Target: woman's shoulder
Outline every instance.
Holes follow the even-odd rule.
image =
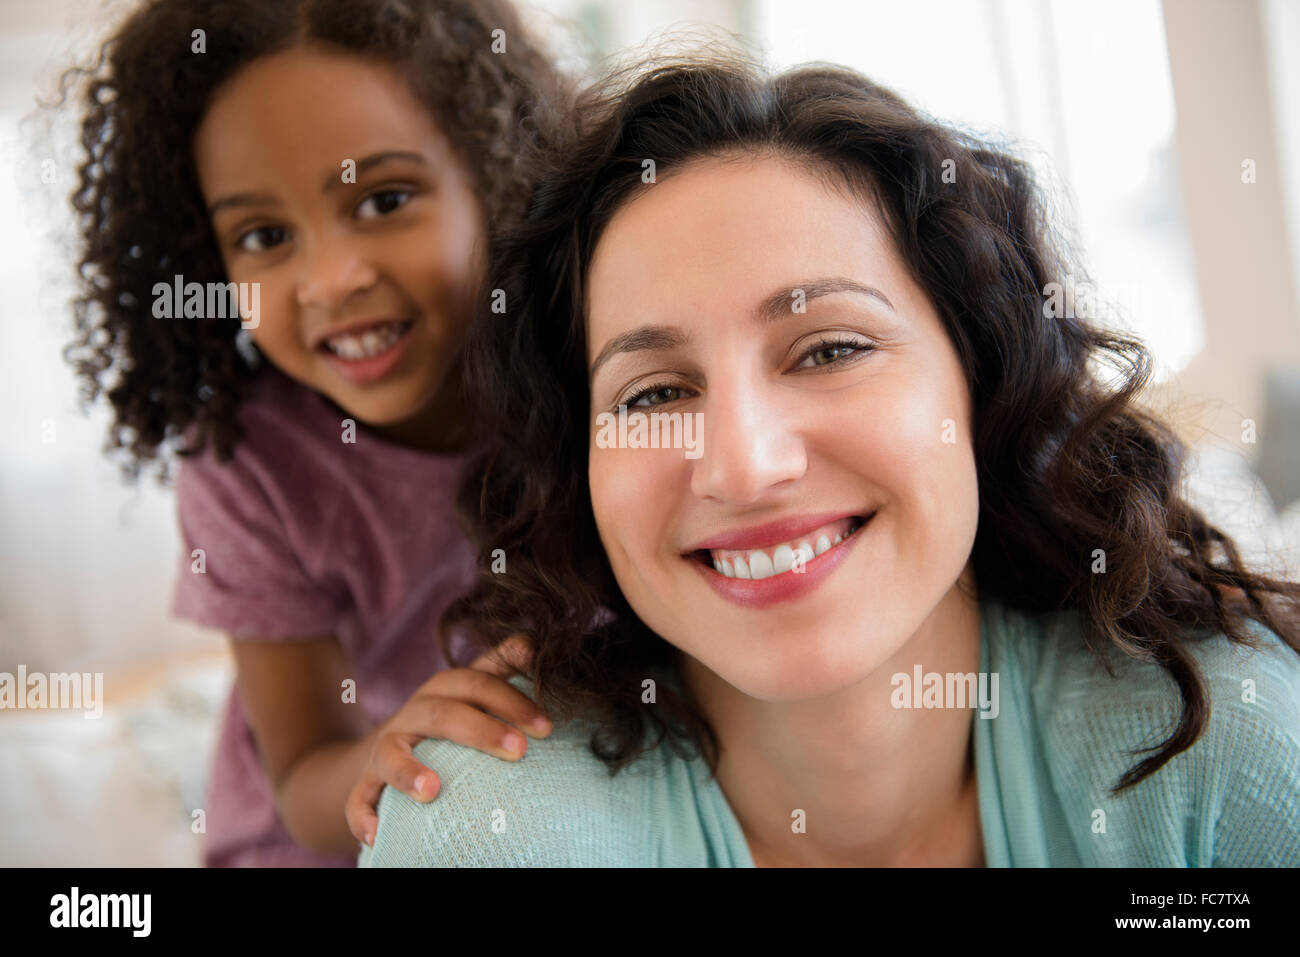
[[[595,724],[579,718],[558,724],[546,738],[528,738],[525,755],[513,763],[447,740],[426,739],[414,748],[415,757],[438,774],[442,785],[437,798],[423,805],[391,787],[385,789],[378,808],[379,825],[373,850],[362,848],[360,866],[624,866],[639,863],[645,854],[645,816],[651,804],[655,773],[662,770],[663,755],[658,749],[613,776],[589,745]],[[532,698],[531,682],[519,675],[510,682]]]
[[[1008,657],[1025,670],[1044,712],[1111,715],[1120,721],[1127,717],[1166,731],[1181,711],[1181,694],[1168,670],[1156,662],[1136,659],[1108,644],[1095,654],[1085,642],[1083,620],[1079,612],[1062,612],[1037,617],[1009,611],[1008,618],[1020,618],[1020,625],[1006,628]],[[1204,687],[1212,721],[1217,715],[1222,731],[1247,730],[1274,738],[1289,737],[1300,746],[1300,654],[1273,631],[1254,619],[1244,619],[1242,627],[1254,644],[1245,646],[1212,629],[1190,629],[1183,633],[1181,647],[1195,666]]]
[[[1099,656],[1110,664],[1110,673],[1084,642],[1082,619],[1076,611],[1038,615],[1000,608],[991,615],[1001,624],[992,637],[1001,665],[1014,672],[1008,692],[1027,698],[1042,752],[1065,803],[1081,802],[1075,813],[1095,816],[1098,808],[1140,815],[1145,840],[1180,847],[1190,864],[1300,863],[1300,655],[1263,624],[1248,619],[1243,626],[1254,640],[1254,647],[1232,642],[1223,633],[1208,629],[1188,631],[1182,644],[1199,673],[1208,706],[1206,723],[1195,743],[1141,783],[1115,796],[1110,791],[1123,773],[1151,754],[1175,730],[1182,710],[1182,695],[1168,671],[1157,663],[1135,659],[1110,646]]]
[[[1168,671],[1156,662],[1136,659],[1100,639],[1093,639],[1099,651],[1089,648],[1082,614],[1075,610],[1041,613],[1026,612],[995,601],[983,602],[984,630],[992,664],[1011,670],[1044,705],[1108,712],[1115,702],[1168,701],[1167,692],[1178,688]],[[1204,628],[1184,631],[1181,644],[1201,675],[1212,703],[1243,714],[1273,717],[1280,729],[1300,730],[1300,655],[1275,632],[1251,618],[1242,624],[1254,646],[1231,641],[1224,633]]]

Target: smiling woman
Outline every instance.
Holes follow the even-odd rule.
[[[887,90],[846,69],[817,65],[772,77],[747,60],[709,55],[618,74],[581,104],[585,126],[541,179],[525,222],[496,249],[490,282],[513,306],[475,327],[469,364],[491,445],[462,495],[484,551],[504,550],[509,573],[487,576],[443,621],[475,626],[488,642],[520,630],[534,637],[534,666],[516,681],[566,725],[510,767],[441,741],[419,746],[456,784],[432,806],[387,794],[370,864],[1007,865],[1300,864],[1300,586],[1252,574],[1229,541],[1180,497],[1178,441],[1134,403],[1150,367],[1141,342],[1041,308],[1048,283],[1079,273],[1051,232],[1028,169],[1017,159],[924,118]],[[614,409],[702,415],[702,455],[598,443],[597,417]],[[1116,383],[1097,379],[1092,359],[1118,367]]]

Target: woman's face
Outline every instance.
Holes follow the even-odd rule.
[[[908,275],[876,213],[786,159],[699,160],[645,189],[614,216],[595,249],[588,280],[588,364],[594,368],[589,476],[595,518],[614,573],[629,604],[650,628],[745,694],[764,700],[794,700],[833,692],[865,678],[906,643],[966,570],[976,531],[978,503],[968,390],[958,358],[929,299]],[[699,413],[703,446],[690,456],[681,448],[609,447],[616,430],[599,431],[597,416],[624,403],[631,413]]]
[[[260,283],[260,316],[250,335],[272,364],[304,385],[326,395],[363,422],[389,426],[412,419],[434,400],[460,349],[484,269],[486,221],[467,174],[427,110],[395,72],[357,57],[311,48],[298,47],[254,61],[219,87],[195,136],[194,151],[201,187],[230,282]]]

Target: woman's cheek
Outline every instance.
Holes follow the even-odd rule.
[[[661,541],[671,507],[668,477],[662,473],[667,463],[662,450],[600,448],[593,442],[590,452],[589,479],[593,511],[602,540],[616,570],[620,562],[627,562],[636,567],[648,565],[657,542]]]
[[[589,451],[589,472],[588,477],[593,513],[599,531],[608,551],[610,543],[609,537],[613,530],[610,517],[617,514],[618,486],[609,450],[599,448],[593,441]]]

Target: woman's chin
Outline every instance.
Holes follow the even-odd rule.
[[[838,693],[868,678],[879,664],[879,656],[865,657],[863,647],[843,648],[829,642],[829,636],[791,632],[779,636],[754,636],[747,649],[730,649],[724,656],[718,656],[717,641],[705,644],[711,653],[697,659],[729,685],[748,697],[771,703],[793,702],[818,698]]]

